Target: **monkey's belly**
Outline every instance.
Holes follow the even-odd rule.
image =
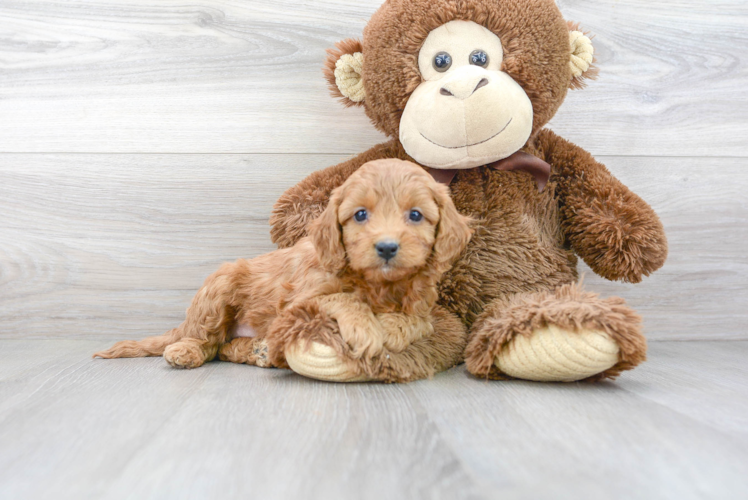
[[[487,305],[495,300],[506,298],[516,294],[554,289],[577,279],[576,256],[561,244],[564,240],[556,201],[549,189],[539,194],[532,175],[522,172],[501,172],[482,167],[468,171],[460,171],[450,187],[457,209],[474,220],[474,234],[465,252],[445,275],[439,285],[440,304],[458,315],[470,326]]]

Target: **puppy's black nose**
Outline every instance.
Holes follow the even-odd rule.
[[[378,256],[388,261],[396,255],[399,249],[399,245],[395,242],[391,241],[381,241],[383,242],[378,242],[375,246]]]

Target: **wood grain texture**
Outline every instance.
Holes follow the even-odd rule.
[[[344,159],[341,155],[20,155],[0,154],[0,324],[0,338],[136,338],[163,332],[182,321],[185,308],[202,282],[221,262],[271,252],[267,221],[272,205],[282,191],[308,174]],[[664,221],[671,251],[665,267],[638,285],[605,282],[583,266],[587,288],[608,295],[620,295],[642,314],[649,339],[682,339],[747,338],[748,258],[744,249],[748,240],[748,179],[741,159],[693,159],[634,157],[600,157],[617,177],[652,204]]]
[[[662,219],[668,240],[669,254],[665,266],[636,285],[610,282],[597,276],[585,265],[580,265],[580,272],[584,273],[586,286],[605,295],[620,295],[643,316],[646,336],[651,339],[669,338],[678,339],[748,338],[748,255],[745,250],[748,245],[748,174],[743,159],[709,158],[661,158],[601,157],[616,177],[651,204]]]
[[[639,285],[609,283],[587,271],[586,288],[626,298],[643,316],[650,344],[650,361],[611,384],[490,383],[467,376],[463,366],[413,385],[324,384],[286,372],[216,362],[194,371],[173,371],[160,359],[93,361],[89,355],[116,340],[159,333],[179,323],[196,288],[223,261],[270,252],[267,219],[275,198],[299,179],[383,140],[360,110],[344,109],[329,96],[320,71],[325,49],[344,37],[357,37],[382,0],[159,0],[5,0],[0,3],[0,498],[262,498],[513,499],[744,498],[748,487],[748,341],[700,342],[695,339],[748,339],[748,240],[747,101],[748,5],[743,1],[558,0],[562,13],[593,33],[601,76],[585,90],[572,92],[551,125],[558,133],[588,149],[661,214],[671,246],[666,266]]]
[[[5,214],[0,224],[0,331],[2,336],[42,337],[53,336],[138,336],[161,331],[182,321],[185,309],[202,281],[224,261],[256,256],[274,249],[269,238],[268,216],[273,203],[286,188],[309,173],[343,159],[339,156],[197,155],[1,155],[0,160],[0,213]]]
[[[194,1],[100,0],[4,0],[0,6],[0,152],[298,153],[358,153],[382,139],[359,110],[343,109],[329,95],[320,72],[325,49],[344,37],[359,37],[366,22],[382,0],[317,0]],[[594,39],[602,75],[585,90],[572,92],[552,124],[555,131],[600,155],[747,156],[748,103],[745,99],[748,5],[743,0],[652,2],[641,0],[559,0],[562,13],[596,35]]]
[[[748,342],[664,342],[653,345],[649,362],[612,384],[539,384],[528,382],[488,382],[471,378],[461,366],[430,380],[405,385],[329,384],[304,379],[290,372],[217,362],[189,371],[171,369],[162,359],[90,360],[90,353],[104,346],[104,342],[0,340],[0,497],[18,499],[46,498],[157,499],[185,498],[426,499],[535,499],[539,498],[662,499],[744,498],[748,482],[748,372],[745,368]]]

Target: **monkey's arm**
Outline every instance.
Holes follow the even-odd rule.
[[[564,232],[573,249],[590,267],[594,272],[609,280],[620,280],[635,283],[661,267],[667,258],[667,243],[662,224],[652,208],[613,176],[604,165],[596,161],[588,152],[558,136],[549,130],[542,130],[537,136],[537,145],[546,160],[552,167],[551,182],[555,181]]]
[[[272,241],[280,248],[290,247],[307,234],[306,230],[309,223],[320,215],[328,203],[331,191],[342,184],[356,170],[365,163],[374,160],[388,158],[409,159],[395,141],[390,141],[376,146],[351,159],[339,164],[311,174],[296,185],[288,189],[278,200],[274,206],[270,219]]]

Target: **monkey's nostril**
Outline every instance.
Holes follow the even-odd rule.
[[[487,79],[486,78],[482,78],[479,82],[475,88],[473,92],[474,92],[481,88],[482,87],[486,86],[489,83]]]
[[[391,241],[384,241],[378,242],[375,246],[375,248],[379,257],[388,261],[394,257],[397,253],[399,249],[398,243]]]
[[[452,92],[451,92],[445,88],[441,88],[440,90],[440,94],[442,95],[449,96],[453,96]]]

